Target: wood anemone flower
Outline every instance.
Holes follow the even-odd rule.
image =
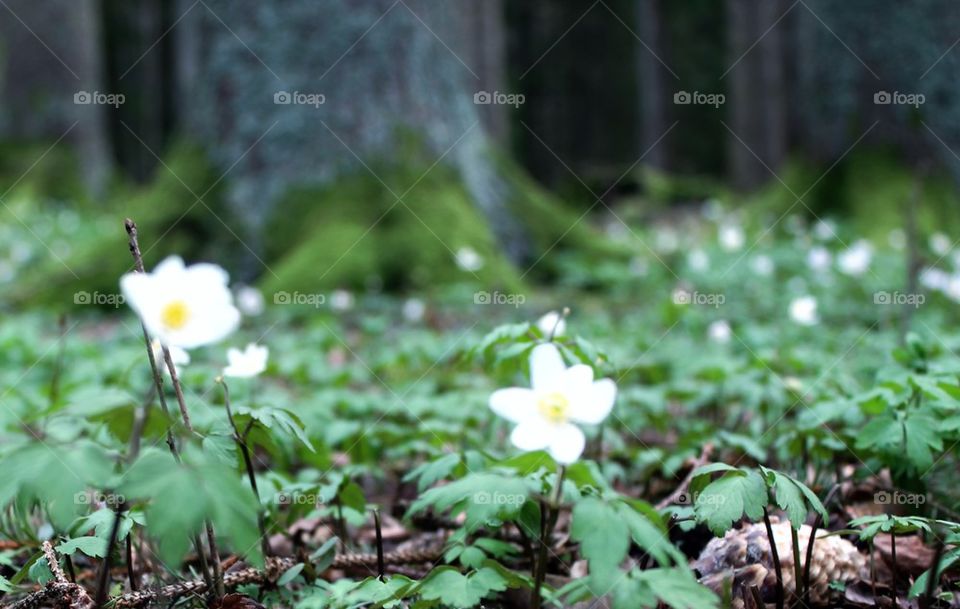
[[[547,343],[536,346],[530,355],[531,388],[516,387],[497,390],[490,396],[490,406],[494,412],[516,424],[510,438],[514,445],[524,451],[546,449],[559,464],[570,464],[577,460],[584,450],[585,436],[577,424],[599,424],[610,414],[616,397],[616,384],[610,379],[594,380],[591,366],[580,364],[567,368],[555,344]]]
[[[186,267],[180,257],[172,256],[164,260],[150,273],[128,273],[121,277],[120,286],[126,301],[140,317],[148,333],[166,347],[189,349],[218,342],[234,331],[239,324],[240,314],[233,302],[233,296],[228,287],[228,275],[221,267],[211,264],[196,264]]]

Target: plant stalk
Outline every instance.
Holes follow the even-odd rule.
[[[546,575],[548,545],[559,514],[560,504],[562,496],[562,487],[566,468],[559,464],[554,488],[549,502],[541,502],[540,535],[537,560],[534,566],[534,587],[531,594],[531,609],[541,609],[542,605],[541,589]]]
[[[265,558],[272,554],[265,526],[265,516],[260,497],[250,450],[246,442],[246,434],[241,434],[233,416],[228,385],[222,377],[217,380],[223,387],[226,412],[234,434],[234,439],[242,455],[249,482],[257,503],[258,513],[257,518],[261,541],[261,550]]]
[[[784,592],[783,579],[781,565],[776,545],[771,523],[767,509],[764,508],[763,518],[768,537],[772,560],[774,564],[777,584],[776,591],[776,605],[777,609],[784,609]]]

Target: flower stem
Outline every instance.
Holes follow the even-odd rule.
[[[163,389],[163,379],[151,345],[151,341],[145,326],[141,321],[141,327],[149,361],[160,404],[165,415],[169,416],[169,411]],[[125,228],[129,238],[129,248],[134,261],[134,266],[137,272],[144,273],[145,269],[142,261],[142,257],[138,242],[137,226],[132,219],[125,219]],[[168,425],[166,441],[171,452],[179,463],[180,460],[173,433],[172,427]]]
[[[171,353],[167,347],[163,345],[163,356],[170,375],[177,399],[181,415],[185,428],[192,434],[194,431],[186,405],[182,387],[175,364],[173,363]]]
[[[246,434],[241,434],[233,416],[228,385],[221,376],[217,381],[223,386],[225,406],[228,419],[234,433],[234,439],[241,453],[247,473],[248,479],[257,503],[258,516],[258,524],[261,540],[261,550],[265,558],[271,555],[271,550],[265,526],[265,518],[260,497],[250,450],[246,442]]]
[[[531,596],[531,609],[540,609],[542,605],[541,590],[546,574],[548,545],[559,514],[562,495],[562,487],[565,474],[565,466],[559,464],[554,486],[549,502],[541,502],[541,511],[539,549],[536,562],[534,566],[534,586]]]

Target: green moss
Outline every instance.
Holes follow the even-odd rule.
[[[66,145],[54,145],[50,142],[9,142],[0,143],[0,192],[6,192],[10,189],[22,196],[29,196],[34,199],[76,200],[78,193],[84,193],[78,160],[72,148]]]
[[[919,179],[915,170],[894,155],[878,151],[865,151],[850,155],[842,169],[842,186],[839,190],[838,197],[846,202],[855,227],[860,233],[884,242],[890,230],[904,227],[906,206],[915,205],[918,225],[921,233],[929,234],[934,231],[944,231],[955,235],[958,231],[956,212],[960,207],[960,199],[955,182],[943,171],[933,172]]]
[[[666,205],[679,202],[700,201],[710,198],[729,198],[729,190],[717,180],[703,176],[679,175],[670,173],[648,166],[643,166],[637,173],[645,197],[651,202],[658,205]]]
[[[268,255],[277,262],[270,264],[273,272],[264,275],[262,288],[266,291],[316,291],[339,287],[359,288],[374,282],[388,288],[428,288],[437,282],[474,281],[500,287],[517,286],[519,282],[516,272],[500,252],[485,221],[452,171],[438,166],[424,176],[425,167],[374,167],[377,175],[391,186],[389,190],[376,178],[366,172],[343,177],[323,188],[301,188],[292,192],[276,205],[279,211],[271,222]],[[483,266],[475,274],[457,268],[455,253],[463,247],[473,248],[483,260]],[[417,183],[399,203],[392,192],[402,195],[413,183]]]
[[[509,194],[506,204],[530,241],[529,259],[519,268],[511,263],[494,238],[492,230],[454,170],[440,165],[428,171],[431,162],[414,150],[403,156],[407,163],[371,166],[377,177],[364,170],[323,187],[296,189],[275,206],[279,211],[271,221],[268,254],[273,272],[264,275],[261,287],[268,293],[282,290],[312,292],[339,287],[360,288],[373,282],[388,289],[425,289],[452,282],[472,283],[486,290],[521,290],[521,277],[532,265],[528,278],[550,278],[554,272],[553,255],[571,247],[597,258],[627,255],[623,248],[612,245],[590,226],[589,218],[557,201],[531,181],[509,159],[492,158]],[[472,248],[483,259],[483,267],[472,273],[456,266],[456,253],[462,248]],[[398,203],[395,194],[404,196]]]
[[[299,186],[277,200],[266,226],[263,257],[268,269],[261,274],[260,285],[268,293],[282,290],[312,292],[377,285],[387,289],[430,289],[440,284],[467,283],[484,290],[520,291],[528,279],[553,279],[557,254],[572,248],[597,261],[613,257],[624,259],[629,254],[600,235],[580,213],[550,196],[507,159],[493,158],[509,194],[506,203],[530,242],[529,257],[519,268],[510,262],[455,169],[437,165],[413,145],[399,163],[370,165],[379,179],[364,169],[323,186]],[[128,216],[137,222],[147,268],[174,252],[189,260],[206,259],[228,264],[237,239],[216,218],[231,218],[223,205],[225,182],[217,184],[218,173],[200,148],[181,142],[170,149],[147,186],[116,182],[107,201],[93,203],[77,199],[78,185],[68,205],[81,212],[81,227],[67,236],[71,251],[60,258],[39,255],[35,267],[15,280],[3,300],[15,303],[52,303],[69,307],[76,292],[115,294],[119,277],[132,267],[122,222]],[[456,253],[465,247],[476,251],[483,263],[474,273],[457,267]],[[23,197],[36,200],[32,185],[23,182]]]
[[[22,273],[10,287],[4,299],[14,303],[47,303],[67,307],[72,305],[75,292],[115,294],[119,277],[133,267],[122,222],[126,217],[132,218],[138,223],[141,247],[148,268],[169,254],[177,253],[187,258],[211,257],[214,244],[212,236],[223,231],[222,226],[202,204],[197,203],[191,191],[201,195],[214,185],[218,175],[197,148],[183,143],[173,147],[149,184],[141,187],[120,184],[108,200],[97,205],[80,201],[75,203],[83,218],[79,229],[65,236],[71,246],[68,254],[43,256],[29,273]],[[221,214],[219,191],[215,188],[204,197],[204,202]],[[78,189],[72,193],[73,201],[82,190]]]

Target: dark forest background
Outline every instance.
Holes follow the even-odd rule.
[[[593,238],[575,221],[588,210],[640,218],[725,192],[734,205],[747,205],[763,189],[785,209],[799,201],[810,211],[896,216],[921,175],[938,224],[952,222],[953,177],[960,177],[959,7],[954,1],[838,0],[573,0],[508,2],[500,0],[144,0],[3,0],[0,10],[0,162],[10,185],[54,141],[58,152],[44,155],[51,172],[30,169],[41,193],[57,194],[75,177],[89,205],[127,210],[164,239],[158,251],[175,246],[178,234],[202,256],[212,248],[230,252],[240,273],[271,285],[348,284],[424,285],[441,278],[457,250],[466,245],[497,262],[486,265],[497,282],[508,282],[552,244],[587,248]],[[122,105],[75,103],[78,91],[123,95]],[[322,105],[274,103],[279,92],[323,95]],[[877,103],[882,94],[923,95],[923,104]],[[676,103],[683,93],[722,96],[722,104]],[[476,104],[479,92],[499,93],[524,103]],[[439,241],[436,252],[410,243]],[[99,259],[94,243],[86,255],[93,266]],[[549,264],[537,269],[549,280]]]

